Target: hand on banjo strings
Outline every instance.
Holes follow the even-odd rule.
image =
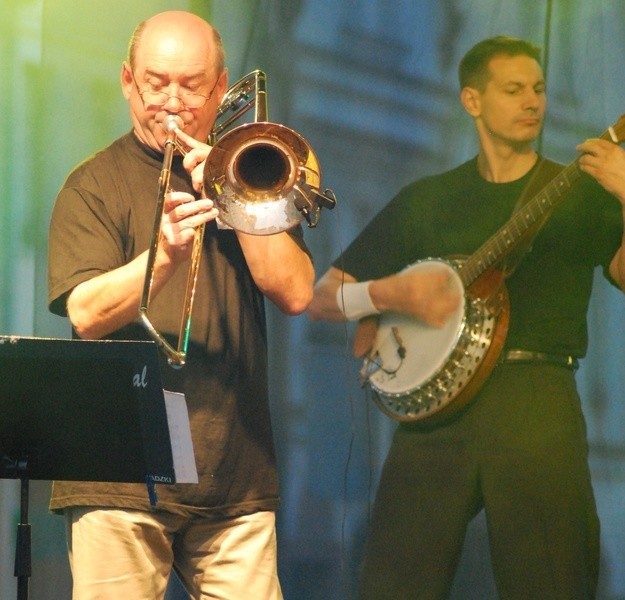
[[[429,325],[436,327],[442,327],[450,316],[454,314],[460,307],[462,298],[462,291],[458,286],[451,269],[434,268],[422,270],[407,270],[395,275],[397,290],[397,311],[414,317]]]

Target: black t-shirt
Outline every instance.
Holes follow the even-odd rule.
[[[555,210],[534,241],[531,248],[506,283],[510,298],[510,323],[506,343],[507,347],[583,357],[587,347],[587,312],[595,266],[602,266],[607,276],[607,268],[621,242],[623,228],[620,203],[589,178],[583,175]],[[478,174],[476,160],[472,159],[450,171],[414,182],[403,189],[382,209],[333,264],[361,281],[379,278],[397,272],[420,259],[472,255],[510,219],[517,200],[532,176],[533,170],[517,181],[500,184],[487,182]]]
[[[234,232],[207,224],[193,310],[191,333],[186,366],[173,370],[163,359],[162,375],[165,389],[184,392],[188,406],[195,455],[200,484],[157,485],[158,508],[172,512],[220,517],[276,509],[278,502],[278,486],[268,402],[266,332],[263,297],[253,281]],[[123,265],[147,249],[151,239],[162,157],[140,143],[133,134],[127,134],[77,167],[68,178],[58,196],[51,219],[49,261],[49,303],[51,311],[65,316],[67,295],[77,284]],[[149,509],[146,486],[139,484],[54,482],[51,509],[75,505],[94,505]],[[182,266],[150,305],[150,315],[158,331],[177,336],[188,270]],[[179,156],[174,158],[170,183],[173,190],[193,192]],[[142,326],[134,323],[108,337],[120,339],[149,339]],[[291,234],[304,250],[301,228],[295,228]]]

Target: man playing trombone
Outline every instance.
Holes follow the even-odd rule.
[[[136,28],[121,73],[122,92],[129,105],[133,130],[73,169],[58,195],[51,220],[49,255],[49,304],[51,312],[69,317],[74,335],[86,339],[147,339],[138,317],[147,266],[157,188],[168,133],[163,123],[174,118],[182,142],[197,149],[173,157],[154,260],[151,292],[153,320],[166,337],[175,336],[196,229],[205,229],[186,364],[180,369],[163,366],[164,387],[186,394],[200,484],[158,486],[158,506],[151,508],[144,484],[54,482],[50,507],[65,514],[75,598],[163,598],[172,566],[192,597],[281,599],[276,565],[275,510],[278,504],[278,482],[268,405],[265,297],[287,315],[302,313],[311,301],[314,269],[299,226],[272,235],[256,236],[216,226],[217,208],[194,189],[190,172],[195,172],[197,190],[201,187],[197,176],[209,148],[205,146],[227,87],[223,47],[217,30],[198,17],[187,12],[172,11],[155,15]]]

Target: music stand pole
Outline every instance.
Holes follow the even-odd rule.
[[[17,600],[27,600],[29,593],[29,579],[31,575],[31,527],[28,522],[29,502],[29,479],[23,475],[20,479],[20,516],[17,528],[15,563],[14,574],[17,579]],[[20,474],[26,472],[26,461],[18,461],[17,470]]]

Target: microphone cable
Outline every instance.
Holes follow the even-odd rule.
[[[350,336],[349,321],[343,321],[342,325],[344,340],[344,353],[343,357],[344,375],[347,382],[347,393],[350,421],[349,436],[347,444],[347,452],[343,474],[343,502],[340,527],[340,566],[346,598],[353,597],[350,593],[351,583],[347,569],[346,560],[347,536],[346,529],[348,516],[349,496],[349,477],[356,434],[356,424],[355,397],[352,391],[352,382],[351,363],[353,359]],[[371,405],[372,399],[367,391],[363,391],[365,407],[366,448],[368,457],[367,484],[367,510],[366,521],[368,529],[371,520],[372,500],[372,483],[373,455],[371,435]],[[344,276],[345,272],[342,257],[345,249],[341,241],[341,217],[338,202],[336,208],[336,223],[339,254],[339,267]],[[345,282],[344,277],[340,285],[344,286]]]

